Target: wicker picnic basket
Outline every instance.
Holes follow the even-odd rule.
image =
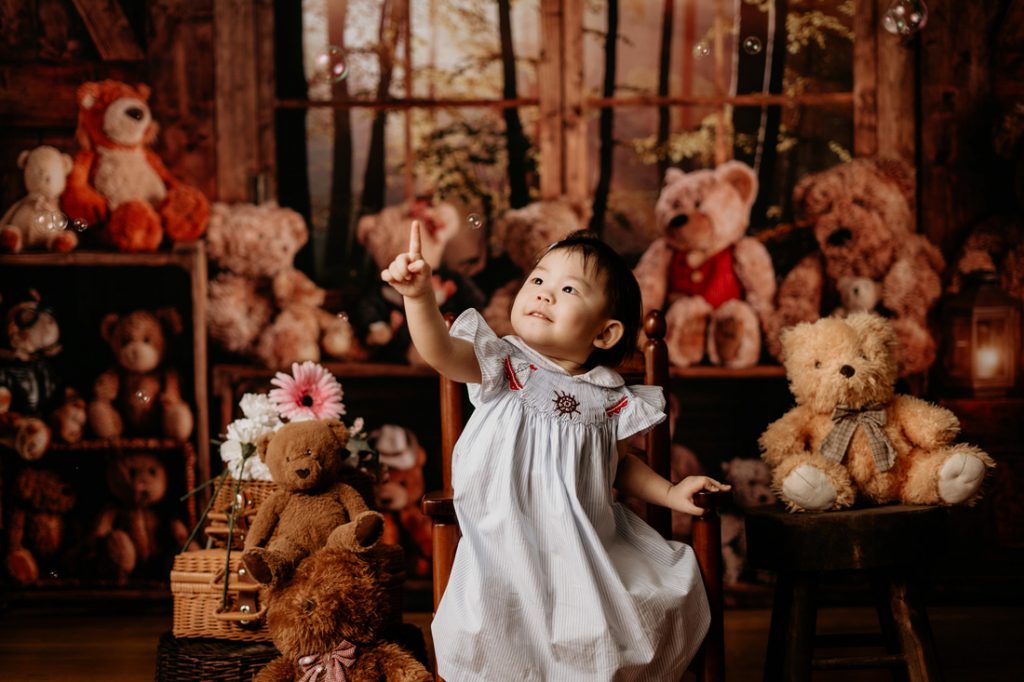
[[[268,663],[279,655],[273,644],[258,642],[234,642],[208,639],[176,638],[169,632],[162,634],[158,645],[156,681],[161,682],[249,682]]]
[[[261,601],[260,586],[240,568],[241,552],[232,552],[227,590],[227,601],[225,607],[224,592],[226,549],[214,548],[182,553],[176,556],[171,573],[171,588],[173,599],[173,636],[180,638],[200,637],[255,642],[271,641],[264,620],[266,601]]]
[[[267,481],[240,481],[237,497],[235,492],[236,481],[229,476],[223,482],[214,499],[207,517],[205,533],[210,545],[214,547],[226,547],[229,533],[229,515],[234,500],[235,508],[241,513],[236,513],[234,527],[231,531],[233,549],[241,549],[248,529],[258,511],[260,505],[277,490],[276,483]]]

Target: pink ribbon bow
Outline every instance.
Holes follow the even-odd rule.
[[[316,682],[321,672],[327,672],[322,682],[347,682],[348,677],[344,669],[350,667],[354,664],[356,656],[356,646],[346,640],[342,640],[340,644],[333,650],[319,655],[309,655],[301,657],[297,662],[304,674],[299,682]]]

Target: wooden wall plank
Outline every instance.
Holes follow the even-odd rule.
[[[876,26],[877,40],[877,136],[878,152],[880,156],[900,159],[912,165],[916,164],[916,98],[915,77],[917,40],[906,41]],[[880,16],[889,5],[885,0],[878,0],[876,7]]]
[[[254,0],[214,0],[214,38],[216,162],[217,198],[228,203],[249,199],[251,178],[261,167],[257,143],[257,80],[255,67]]]
[[[542,199],[554,199],[563,193],[562,127],[561,123],[562,89],[561,61],[562,57],[562,3],[558,0],[541,0],[542,37],[540,62],[538,66],[540,112],[537,137],[540,157],[540,191]]]
[[[582,29],[584,8],[583,0],[565,0],[563,4],[563,56],[564,62],[562,70],[563,84],[563,98],[562,107],[563,117],[565,194],[571,199],[588,203],[590,193],[587,158],[587,122],[583,113],[584,93],[583,33]]]
[[[145,65],[141,63],[119,63],[115,65],[96,62],[71,62],[58,64],[41,63],[0,65],[0,128],[17,127],[58,128],[68,130],[69,143],[76,125],[78,108],[76,94],[78,86],[87,81],[113,78],[133,83],[141,81],[145,75]]]
[[[274,125],[275,115],[275,69],[274,0],[256,0],[254,11],[254,27],[256,51],[256,131],[258,143],[257,158],[257,171],[264,176],[266,199],[277,197],[276,182],[276,142]]]
[[[853,83],[854,105],[854,152],[856,156],[874,156],[878,151],[877,126],[878,122],[877,101],[877,64],[876,47],[879,23],[876,0],[855,0],[854,17],[854,59],[853,63],[854,73]]]
[[[144,54],[123,11],[116,0],[72,0],[82,19],[101,57],[107,61],[137,61],[143,59]]]

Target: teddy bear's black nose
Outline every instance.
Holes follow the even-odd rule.
[[[826,240],[829,245],[837,247],[841,247],[851,240],[853,235],[850,229],[844,228],[840,228],[831,233]]]
[[[855,370],[852,366],[848,365],[843,365],[839,370],[842,375],[847,378],[851,377],[855,374]]]
[[[682,227],[688,223],[689,216],[686,214],[679,214],[672,219],[669,224],[670,228]]]
[[[131,118],[137,121],[141,121],[144,116],[144,110],[138,107],[132,107],[126,110],[125,109],[125,114]]]
[[[299,469],[295,470],[295,474],[301,478],[304,479],[308,477],[310,473],[310,469]]]

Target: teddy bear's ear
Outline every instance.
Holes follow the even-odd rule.
[[[806,338],[810,333],[812,323],[806,322],[802,322],[797,325],[785,328],[780,332],[780,343],[782,347],[782,362],[785,363],[787,359],[792,356],[800,344],[804,343]]]
[[[793,210],[799,214],[806,211],[805,202],[807,194],[813,186],[816,181],[815,175],[808,175],[801,178],[796,184],[793,190],[792,199]]]
[[[909,204],[913,205],[915,198],[915,184],[914,172],[910,165],[901,160],[890,158],[874,158],[861,160],[866,164],[870,166],[879,177],[895,186],[900,192]]]
[[[678,168],[674,167],[671,167],[666,170],[664,179],[663,186],[667,186],[685,178],[685,172]]]
[[[868,312],[859,312],[850,315],[846,320],[847,324],[856,331],[861,342],[871,345],[881,345],[890,351],[894,350],[897,341],[894,330],[887,320],[879,315]]]
[[[25,150],[20,152],[17,158],[17,168],[24,170],[27,165],[32,150]]]
[[[80,86],[77,92],[78,102],[82,108],[88,110],[92,108],[97,102],[101,93],[101,83],[97,82],[88,82]]]
[[[716,176],[734,187],[742,200],[748,207],[753,205],[758,189],[758,182],[756,174],[748,165],[739,161],[727,161],[718,167],[715,172]]]
[[[158,309],[154,314],[157,318],[164,326],[167,331],[173,335],[177,335],[181,333],[183,329],[183,323],[179,312],[175,308],[170,307]]]
[[[151,94],[151,89],[148,85],[139,83],[136,87],[136,89],[140,97],[144,101],[148,101]]]
[[[325,423],[333,434],[343,445],[347,444],[349,436],[348,428],[339,420],[326,420]]]
[[[257,437],[255,444],[257,453],[261,461],[265,463],[269,445],[274,435],[273,431],[270,433],[265,433]]]
[[[100,324],[100,333],[105,342],[109,344],[111,343],[114,330],[120,319],[119,315],[115,313],[108,313],[102,320]]]

